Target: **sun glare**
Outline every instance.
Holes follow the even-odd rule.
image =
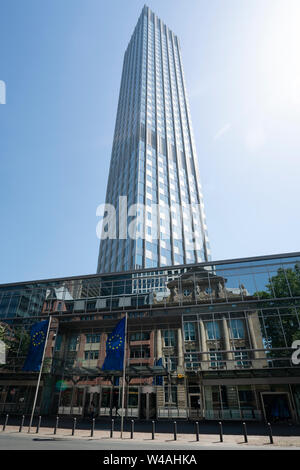
[[[261,44],[261,64],[260,68],[262,75],[263,93],[266,100],[266,104],[271,110],[285,112],[295,112],[300,113],[300,57],[299,53],[300,43],[300,0],[288,0],[286,1],[274,2],[274,6],[268,15],[265,25],[264,35]]]

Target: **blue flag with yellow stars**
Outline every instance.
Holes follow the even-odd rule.
[[[155,376],[153,381],[154,383],[154,385],[163,385],[163,377],[161,376]],[[158,366],[163,366],[162,358],[157,359],[155,365]]]
[[[125,339],[125,316],[117,325],[110,335],[108,337],[106,343],[106,357],[103,365],[101,370],[123,370],[124,351]]]
[[[30,333],[30,342],[28,354],[22,370],[25,371],[30,371],[39,372],[40,370],[45,344],[47,333],[48,328],[49,320],[38,322],[32,325]]]

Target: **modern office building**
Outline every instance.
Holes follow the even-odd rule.
[[[162,269],[149,269],[0,285],[0,327],[6,327],[6,341],[10,346],[5,364],[0,365],[0,413],[27,414],[31,411],[38,373],[21,371],[28,349],[28,332],[33,323],[51,316],[51,325],[36,412],[43,415],[56,415],[91,416],[91,404],[95,416],[108,417],[116,413],[115,404],[121,409],[122,371],[102,371],[108,335],[126,312],[128,317],[126,356],[125,416],[145,419],[240,420],[259,421],[300,422],[300,368],[292,359],[294,341],[300,338],[300,253],[279,255],[166,267]]]
[[[178,37],[145,5],[142,11],[125,53],[114,136],[106,198],[106,202],[115,208],[116,214],[115,238],[108,238],[101,240],[97,272],[102,273],[116,272],[142,268],[159,267],[208,261],[210,254],[202,193],[197,165],[197,159]],[[133,204],[139,204],[138,215],[133,208]],[[131,223],[131,236],[127,229],[127,222]],[[103,230],[107,232],[107,224],[103,223]]]
[[[102,240],[97,274],[75,277],[4,284],[0,285],[0,340],[6,344],[5,363],[0,364],[0,413],[27,414],[31,412],[39,373],[22,370],[28,352],[30,327],[38,321],[51,318],[50,328],[36,409],[36,414],[108,417],[121,410],[121,389],[125,389],[124,413],[129,418],[158,419],[277,421],[300,422],[300,367],[292,358],[294,341],[300,339],[300,253],[295,253],[222,261],[210,261],[201,190],[178,39],[148,8],[144,7],[125,54],[106,202],[117,208],[116,229],[118,238]],[[125,383],[120,370],[102,370],[108,336],[126,314]],[[138,221],[133,215],[132,231],[139,237],[125,237],[122,220],[128,209],[135,203],[141,204]],[[184,208],[182,217],[178,217],[177,205]],[[166,209],[171,206],[169,217]]]

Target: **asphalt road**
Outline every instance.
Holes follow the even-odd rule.
[[[196,442],[189,444],[177,442],[171,442],[169,443],[156,441],[154,442],[145,440],[133,442],[127,438],[121,441],[120,439],[116,440],[108,438],[96,439],[76,439],[65,437],[37,437],[33,435],[15,433],[5,434],[0,434],[0,450],[95,450],[103,451],[116,450],[124,450],[128,451],[141,450],[147,451],[164,450],[171,450],[175,451],[186,450],[274,450],[281,450],[285,449],[290,450],[298,449],[300,448],[290,447],[286,448],[277,446],[265,445],[261,446],[229,445],[223,444],[207,446],[200,444]]]

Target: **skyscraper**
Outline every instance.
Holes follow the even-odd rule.
[[[106,204],[115,208],[115,224],[112,236],[107,237],[107,227],[111,220],[107,215],[109,211],[104,214],[103,234],[100,246],[97,273],[124,271],[131,269],[158,267],[181,264],[187,264],[210,260],[210,254],[204,210],[203,199],[199,177],[196,152],[191,123],[190,113],[183,72],[179,41],[177,37],[148,7],[144,6],[125,53],[112,151],[106,198]]]

